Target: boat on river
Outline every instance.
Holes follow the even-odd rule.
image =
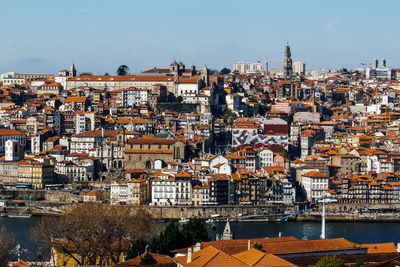
[[[177,222],[181,223],[185,223],[189,222],[189,219],[185,218],[182,218]]]
[[[32,214],[28,213],[21,213],[19,214],[7,214],[7,217],[12,218],[31,218]]]

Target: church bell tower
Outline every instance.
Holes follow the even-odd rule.
[[[293,71],[291,55],[290,46],[288,42],[286,45],[284,56],[283,67],[283,77],[286,79],[291,79],[292,77]]]

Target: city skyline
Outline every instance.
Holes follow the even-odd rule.
[[[3,4],[0,13],[0,22],[3,26],[3,41],[0,45],[0,71],[54,73],[75,63],[79,72],[92,72],[96,74],[113,73],[120,64],[127,64],[133,74],[154,67],[167,67],[172,60],[182,61],[188,66],[193,64],[200,68],[206,64],[211,68],[220,69],[224,67],[232,68],[235,62],[261,61],[269,58],[271,67],[282,67],[284,48],[287,41],[291,44],[293,61],[301,60],[306,63],[307,69],[324,68],[361,68],[360,62],[369,63],[375,58],[386,58],[390,67],[400,66],[400,59],[395,50],[398,39],[390,30],[397,23],[394,12],[399,4],[393,1],[385,1],[386,5],[374,2],[358,1],[347,2],[338,1],[327,10],[326,5],[311,0],[305,4],[292,1],[267,3],[255,0],[251,5],[237,1],[219,1],[215,3],[210,1],[193,2],[171,1],[122,1],[120,5],[112,5],[105,1],[64,2],[42,1],[40,5],[27,1],[14,1]],[[23,4],[25,8],[18,8]]]

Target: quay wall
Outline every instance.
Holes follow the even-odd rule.
[[[219,214],[217,215],[233,218],[240,214],[254,215],[262,213],[271,214],[277,214],[290,213],[294,212],[295,208],[294,206],[274,205],[251,206],[229,205],[225,205],[223,206],[133,206],[136,208],[142,208],[146,210],[150,213],[156,218],[176,219],[185,218],[191,218],[195,217],[204,219],[208,219],[213,215]]]
[[[348,212],[355,211],[361,208],[362,209],[400,209],[400,203],[395,203],[391,204],[387,203],[383,204],[377,204],[357,203],[327,203],[326,206],[326,211],[329,212]],[[320,210],[322,209],[322,205],[319,205],[318,208]]]
[[[0,191],[0,198],[7,199],[19,200],[30,201],[39,201],[58,202],[62,202],[69,203],[78,202],[83,200],[83,195],[75,195],[68,191],[54,190],[55,191],[43,190],[20,190],[8,189],[4,189]]]
[[[365,215],[361,214],[362,215],[354,214],[327,214],[326,217],[326,221],[332,221],[355,222],[400,222],[400,217],[392,215],[380,214],[369,215],[369,214]],[[321,221],[321,215],[317,215],[303,214],[298,216],[296,219],[298,221]]]

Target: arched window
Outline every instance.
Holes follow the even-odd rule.
[[[176,158],[180,158],[181,157],[180,154],[180,147],[177,147],[176,152]]]
[[[122,161],[120,159],[118,162],[118,168],[122,168]]]

